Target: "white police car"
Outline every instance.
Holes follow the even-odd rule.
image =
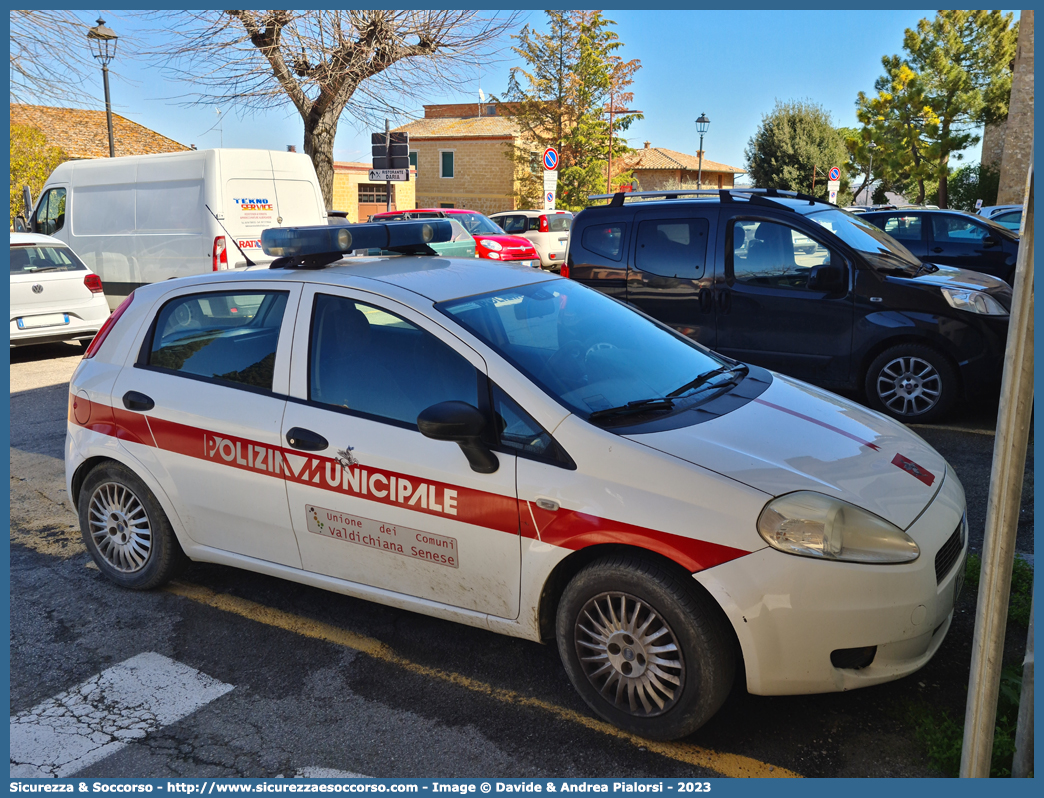
[[[65,469],[86,544],[102,573],[126,588],[155,588],[188,559],[228,564],[536,641],[555,638],[571,680],[595,713],[649,738],[676,738],[696,729],[720,708],[742,660],[748,691],[763,695],[846,690],[898,678],[922,667],[939,648],[950,623],[967,545],[963,487],[943,459],[917,436],[890,419],[792,379],[727,360],[599,292],[539,270],[428,256],[341,258],[358,247],[420,254],[451,233],[443,220],[264,231],[265,252],[280,256],[270,269],[223,272],[144,286],[122,303],[72,377]]]

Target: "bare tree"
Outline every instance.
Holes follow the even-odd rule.
[[[186,96],[186,104],[231,104],[242,114],[292,104],[304,121],[304,152],[312,158],[328,208],[333,200],[333,148],[339,120],[346,114],[359,126],[382,124],[385,117],[401,117],[405,105],[431,95],[433,89],[456,86],[479,72],[500,48],[500,39],[518,24],[518,13],[486,16],[477,11],[427,10],[297,11],[286,10],[246,11],[166,12],[162,34],[167,43],[148,55],[173,77],[193,83],[199,91]]]
[[[88,47],[86,35],[90,25],[75,12],[62,10],[10,10],[10,102],[57,102],[64,106],[70,103],[98,104],[98,98],[82,89],[85,77],[96,69]]]

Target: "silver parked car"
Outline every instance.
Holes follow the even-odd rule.
[[[566,211],[516,210],[494,214],[489,217],[504,229],[506,233],[520,236],[527,239],[533,244],[539,255],[542,267],[558,273],[565,258],[574,213]]]

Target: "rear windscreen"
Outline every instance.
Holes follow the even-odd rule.
[[[86,270],[86,266],[66,247],[40,246],[17,246],[11,248],[11,275],[26,274],[41,272],[61,272]]]
[[[549,230],[552,232],[564,232],[570,230],[572,219],[571,215],[557,215],[548,216]]]

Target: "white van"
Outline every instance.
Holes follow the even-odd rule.
[[[59,165],[47,180],[30,220],[29,230],[58,238],[70,246],[94,273],[101,277],[110,306],[114,308],[138,285],[241,266],[272,261],[260,250],[260,231],[270,227],[325,224],[327,216],[314,166],[305,154],[251,149],[217,149],[151,155],[69,161]]]

